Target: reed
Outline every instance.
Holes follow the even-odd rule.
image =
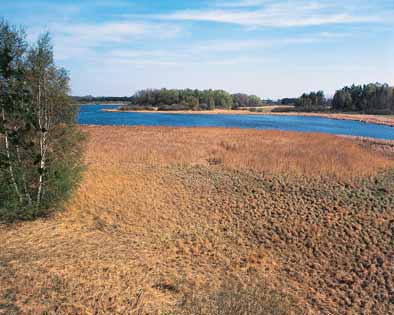
[[[86,169],[82,182],[64,211],[46,219],[0,227],[0,314],[175,314],[179,300],[195,291],[203,298],[207,287],[212,289],[230,276],[239,279],[260,279],[279,295],[288,297],[303,309],[302,314],[389,314],[393,312],[392,296],[394,263],[392,241],[394,193],[393,155],[353,139],[317,134],[210,128],[82,127],[89,134],[85,155]]]

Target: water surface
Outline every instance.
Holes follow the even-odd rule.
[[[394,140],[394,128],[389,126],[359,122],[348,120],[338,120],[326,118],[299,116],[275,115],[219,114],[186,114],[164,113],[128,112],[107,112],[101,110],[108,108],[117,108],[113,105],[82,105],[80,109],[78,120],[81,125],[112,125],[143,126],[172,126],[195,127],[215,127],[248,128],[268,130],[280,130],[310,132],[317,132],[341,135],[346,135],[368,137],[380,139]]]

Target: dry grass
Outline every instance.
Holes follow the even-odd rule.
[[[238,315],[242,314],[261,315],[301,315],[302,311],[292,299],[269,288],[264,282],[257,279],[240,282],[230,278],[225,280],[219,288],[213,289],[210,285],[199,291],[186,296],[182,300],[178,307],[177,313],[184,315]]]
[[[383,154],[349,139],[325,135],[267,131],[203,128],[84,127],[90,136],[85,157],[88,167],[83,181],[63,212],[45,220],[0,227],[0,314],[160,314],[172,310],[181,297],[191,291],[216,286],[229,275],[242,279],[249,277],[262,279],[277,291],[290,296],[304,309],[303,314],[388,314],[394,311],[393,291],[394,285],[394,174],[383,170],[393,167],[392,156]]]
[[[259,172],[314,176],[335,176],[343,178],[372,175],[379,169],[393,165],[393,162],[376,152],[364,149],[352,140],[323,134],[306,133],[295,133],[276,131],[265,131],[238,129],[204,128],[187,128],[113,127],[109,128],[101,127],[86,127],[91,135],[87,159],[89,163],[111,164],[116,166],[120,163],[152,165],[219,165],[225,168],[238,169],[251,169]]]

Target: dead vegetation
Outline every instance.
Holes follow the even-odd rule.
[[[237,315],[242,314],[265,315],[301,315],[302,311],[294,301],[289,297],[271,289],[261,280],[257,279],[244,281],[236,280],[230,278],[225,280],[218,288],[212,288],[212,286],[208,286],[197,292],[193,292],[182,299],[177,308],[177,314],[188,315]]]
[[[49,219],[0,227],[0,314],[175,314],[182,297],[195,296],[186,303],[196,304],[209,298],[215,308],[218,302],[214,297],[229,276],[241,279],[260,279],[251,286],[267,283],[267,290],[292,301],[291,310],[302,309],[301,314],[394,314],[394,188],[393,157],[349,139],[325,135],[267,131],[203,128],[84,127],[90,138],[85,156],[87,167],[83,182],[64,211]]]
[[[86,127],[91,135],[88,160],[107,164],[127,163],[131,165],[140,164],[157,166],[172,165],[219,165],[225,168],[238,169],[248,169],[260,172],[275,174],[279,173],[283,175],[332,176],[344,178],[373,175],[379,169],[392,165],[391,161],[371,150],[365,150],[352,140],[323,134],[305,133],[293,133],[277,131],[265,131],[238,129],[204,128],[173,128],[159,127],[155,128],[145,127],[112,127],[108,133],[105,127]],[[106,151],[106,156],[100,152],[93,152],[93,150],[99,150]]]

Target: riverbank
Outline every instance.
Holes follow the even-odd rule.
[[[274,112],[269,109],[267,111],[257,112],[253,112],[246,110],[235,110],[217,109],[213,110],[191,111],[182,110],[176,111],[148,111],[144,110],[140,111],[131,110],[107,109],[103,109],[103,111],[114,112],[129,112],[152,113],[179,114],[208,114],[213,115],[217,114],[236,115],[264,115],[287,116],[295,116],[318,117],[340,120],[350,120],[368,123],[385,125],[389,126],[394,127],[394,115],[387,116],[383,115],[352,114],[346,113],[321,113],[299,112]]]

